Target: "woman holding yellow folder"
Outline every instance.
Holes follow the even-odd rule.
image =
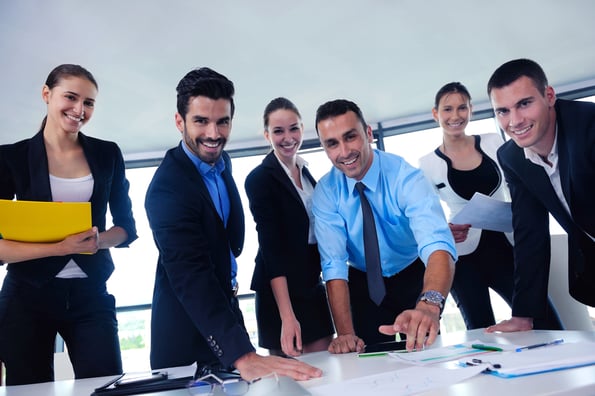
[[[92,228],[54,243],[34,243],[0,239],[0,262],[8,263],[7,274],[0,293],[0,359],[6,366],[6,385],[12,385],[50,381],[54,379],[53,366],[54,344],[58,332],[65,341],[76,378],[103,376],[122,373],[114,297],[107,292],[106,283],[114,268],[109,247],[126,247],[137,237],[122,154],[116,144],[84,135],[80,130],[93,115],[98,86],[92,74],[79,65],[64,64],[57,67],[50,73],[42,90],[42,98],[47,105],[47,113],[37,134],[31,138],[13,144],[0,146],[0,198],[35,201],[91,202]],[[114,226],[106,230],[106,216],[108,204]]]

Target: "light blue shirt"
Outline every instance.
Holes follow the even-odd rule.
[[[203,178],[212,200],[217,211],[224,224],[227,226],[227,222],[229,218],[230,210],[230,201],[227,189],[221,174],[225,169],[225,163],[223,158],[219,158],[213,166],[204,162],[188,149],[185,143],[181,142],[182,148],[186,154],[193,163]],[[231,271],[232,287],[236,285],[237,267],[237,263],[233,254],[230,248],[231,266]]]
[[[383,276],[390,277],[404,269],[419,257],[426,264],[430,255],[437,250],[447,251],[456,260],[457,256],[453,237],[446,220],[437,195],[420,170],[411,166],[401,157],[374,149],[373,163],[362,180],[366,188],[365,192],[374,213],[380,249],[380,257]],[[325,281],[336,279],[348,279],[348,264],[365,272],[365,263],[363,243],[363,221],[359,196],[355,186],[356,180],[345,176],[343,172],[334,167],[316,185],[313,198],[313,210],[315,217],[315,231],[321,256],[322,275]]]

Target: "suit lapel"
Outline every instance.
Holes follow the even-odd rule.
[[[28,158],[31,181],[31,200],[52,201],[51,189],[49,179],[49,173],[47,155],[45,148],[43,137],[43,132],[38,132],[31,140],[29,148]]]
[[[272,152],[267,155],[263,161],[263,165],[270,170],[272,175],[289,193],[300,205],[304,206],[303,202],[292,181],[288,176],[279,161],[275,156],[273,152]],[[312,183],[313,180],[312,176],[309,173],[306,168],[302,168],[307,172],[307,176]],[[304,174],[302,172],[302,177]]]

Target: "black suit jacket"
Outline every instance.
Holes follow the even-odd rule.
[[[256,291],[270,290],[270,279],[284,275],[287,279],[290,295],[299,295],[308,291],[320,282],[320,260],[312,260],[308,255],[308,236],[310,221],[302,200],[293,184],[272,151],[263,159],[262,163],[247,176],[245,183],[246,192],[250,202],[250,208],[255,221],[258,235],[259,247],[255,262],[255,268],[251,284],[251,288]],[[316,182],[306,167],[302,167],[302,176],[307,178],[314,187]]]
[[[544,169],[525,158],[523,150],[512,141],[506,143],[498,150],[498,157],[511,191],[515,245],[515,294],[513,298],[513,316],[542,317],[545,311],[550,259],[549,211],[568,234],[569,266],[569,284],[570,294],[581,302],[595,307],[595,254],[594,243],[585,233],[595,236],[595,140],[595,104],[558,99],[555,106],[557,126],[558,165],[563,193],[570,207],[571,215],[567,213],[558,198]]]
[[[226,367],[231,366],[239,357],[254,350],[244,326],[242,317],[231,289],[231,266],[230,249],[236,257],[241,253],[244,240],[244,217],[240,197],[231,175],[231,162],[227,153],[222,153],[227,167],[222,174],[230,197],[230,215],[226,229],[219,216],[200,173],[179,144],[177,147],[169,150],[156,172],[146,194],[145,206],[155,242],[159,251],[152,306],[151,367],[158,368],[187,365],[196,362],[203,364],[219,363]]]
[[[121,151],[115,143],[86,136],[79,132],[78,137],[93,176],[94,184],[91,200],[92,214],[92,225],[97,226],[100,232],[105,231],[108,203],[114,225],[119,226],[126,230],[128,239],[117,247],[126,247],[137,238],[135,224],[132,214],[131,203],[128,195],[129,184],[125,176],[125,168]],[[13,144],[0,146],[0,198],[37,201],[52,201],[46,150],[42,131],[31,138]],[[72,255],[37,259],[8,265],[10,275],[29,283],[38,286],[53,278],[72,257],[90,278],[99,282],[105,282],[113,271],[114,267],[109,249],[102,249],[93,255]]]

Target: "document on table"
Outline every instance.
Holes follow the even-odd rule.
[[[26,242],[54,242],[62,240],[67,236],[85,231],[92,227],[91,212],[91,202],[52,202],[12,200],[0,200],[0,236],[5,239]]]
[[[480,355],[488,353],[493,353],[493,351],[477,349],[470,345],[479,344],[491,346],[503,350],[513,350],[519,346],[513,345],[503,345],[491,343],[485,343],[478,340],[458,344],[440,347],[432,347],[419,351],[408,352],[404,351],[390,352],[389,356],[401,361],[411,364],[418,365],[426,365],[456,360],[466,356],[476,355]]]
[[[512,232],[512,215],[510,202],[501,201],[480,193],[475,193],[471,199],[449,222],[453,224],[471,224],[473,228],[483,229],[502,232]]]
[[[580,342],[576,343],[566,343],[525,350],[518,352],[508,352],[495,354],[490,356],[489,365],[481,365],[489,370],[487,373],[501,377],[508,378],[541,373],[591,365],[595,365],[595,343],[589,342]],[[466,359],[458,361],[460,365],[466,365],[477,363]]]
[[[485,367],[478,366],[455,369],[432,367],[419,367],[413,366],[407,368],[348,380],[337,383],[309,388],[313,396],[339,395],[344,396],[359,396],[368,395],[381,396],[388,395],[392,396],[409,395],[449,386],[472,377],[480,373]]]

